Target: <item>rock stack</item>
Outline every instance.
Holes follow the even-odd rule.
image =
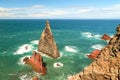
[[[22,60],[26,63],[24,64],[26,64],[30,65],[33,69],[35,71],[42,74],[43,75],[47,74],[46,73],[46,66],[43,61],[42,58],[42,56],[38,53],[34,51],[32,56],[29,58],[27,57]]]
[[[73,76],[68,77],[68,80],[120,80],[120,25],[119,25],[116,30],[117,32],[111,39],[106,47],[102,49],[96,60],[88,66],[81,72]]]
[[[50,26],[49,21],[46,21],[46,26],[43,32],[42,31],[41,37],[39,41],[38,47],[38,51],[43,53],[44,54],[49,56],[53,58],[58,58],[59,56],[59,52],[55,41],[54,40],[51,30]]]

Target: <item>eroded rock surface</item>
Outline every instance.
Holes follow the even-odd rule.
[[[120,80],[120,26],[118,26],[116,30],[117,32],[110,41],[106,47],[102,49],[97,59],[83,70],[83,71],[75,75],[68,78],[68,80]]]
[[[34,51],[32,56],[29,58],[27,57],[22,60],[26,63],[24,64],[26,64],[30,65],[34,71],[35,71],[42,74],[43,75],[47,74],[46,73],[46,65],[44,65],[44,63],[42,59],[42,56],[38,53]]]
[[[38,51],[43,53],[44,54],[45,54],[53,58],[58,58],[59,56],[59,52],[55,41],[54,40],[50,27],[49,23],[50,22],[46,21],[46,25],[45,29],[42,34],[40,40],[39,39]]]

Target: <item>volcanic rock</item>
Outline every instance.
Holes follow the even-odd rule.
[[[26,63],[24,64],[26,64],[30,65],[33,69],[35,71],[42,74],[43,75],[47,74],[46,73],[46,65],[45,67],[44,63],[42,59],[42,56],[38,53],[37,53],[34,51],[32,56],[29,58],[27,57],[22,60]]]
[[[70,80],[120,80],[120,26],[118,26],[116,30],[117,32],[109,42],[107,46],[101,50],[100,54],[99,54],[97,59],[83,70],[83,71],[73,76],[71,76],[67,79]]]
[[[49,23],[50,22],[46,21],[46,26],[43,32],[42,33],[41,37],[39,41],[38,47],[38,51],[43,53],[44,54],[45,54],[53,58],[58,58],[59,56],[59,52],[55,41],[54,40],[50,27]]]
[[[92,59],[96,59],[100,53],[100,50],[96,49],[97,50],[92,51],[92,53],[86,56],[88,56],[88,58]]]
[[[111,40],[111,37],[106,34],[104,34],[101,38],[101,39],[106,40]]]

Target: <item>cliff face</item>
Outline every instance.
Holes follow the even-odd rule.
[[[69,77],[68,80],[120,80],[120,26],[118,26],[116,30],[117,32],[110,41],[106,47],[102,49],[96,60],[84,69],[83,71],[76,75],[72,76]]]
[[[39,41],[38,50],[39,52],[43,52],[42,53],[47,55],[53,58],[55,58],[59,57],[59,52],[56,44],[53,37],[50,27],[49,23],[47,20],[45,30],[43,32]]]

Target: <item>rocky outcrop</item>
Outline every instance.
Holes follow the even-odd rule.
[[[53,58],[55,58],[59,57],[59,52],[57,48],[57,46],[55,42],[51,31],[50,26],[48,21],[46,21],[46,25],[45,29],[42,34],[40,40],[39,39],[38,51],[43,53],[44,54],[45,54]]]
[[[96,59],[100,53],[100,50],[96,49],[97,50],[92,51],[92,53],[87,55],[88,57],[88,58],[92,59]]]
[[[36,76],[35,76],[31,79],[34,80],[38,80],[40,79]]]
[[[117,32],[110,41],[106,47],[101,50],[100,54],[99,54],[97,59],[83,70],[83,71],[76,75],[68,77],[68,80],[120,80],[120,26],[118,26],[116,30]]]
[[[32,56],[29,58],[27,57],[22,60],[26,63],[24,64],[26,64],[30,65],[33,69],[35,71],[42,74],[43,75],[47,74],[46,73],[46,67],[42,59],[42,56],[38,53],[34,51]]]
[[[101,39],[106,40],[111,40],[111,37],[106,34],[104,34],[101,38]]]

